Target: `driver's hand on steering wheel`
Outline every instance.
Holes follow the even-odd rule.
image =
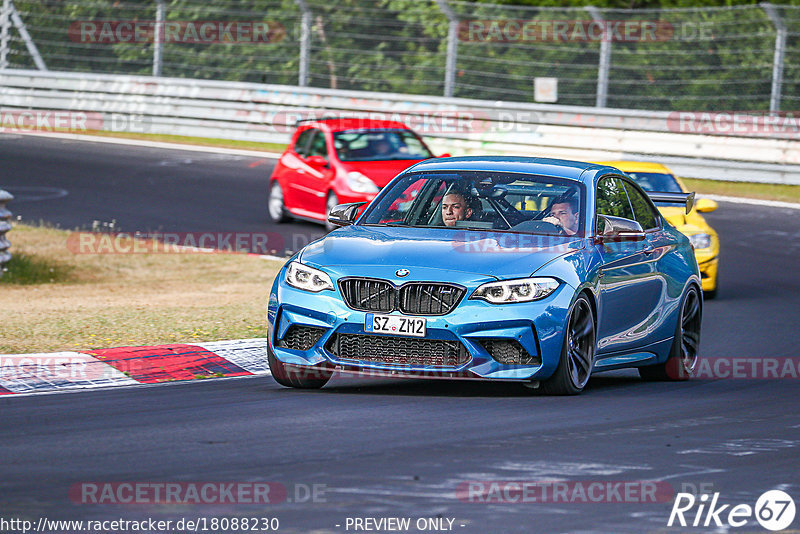
[[[549,223],[558,227],[561,228],[561,223],[559,219],[553,216],[548,216],[544,218],[541,221]]]

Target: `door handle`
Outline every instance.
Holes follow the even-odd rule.
[[[651,246],[649,246],[643,250],[644,254],[649,256],[655,252],[655,247]]]

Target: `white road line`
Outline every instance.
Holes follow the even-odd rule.
[[[707,198],[715,201],[762,206],[783,208],[800,210],[800,203],[792,203],[788,202],[757,199],[716,195],[708,195],[698,194],[697,198]]]
[[[238,155],[272,159],[278,159],[281,155],[280,153],[252,150],[185,144],[110,137],[97,136],[67,133],[37,132],[20,132],[21,135],[38,136],[51,138],[124,145],[177,150]]]

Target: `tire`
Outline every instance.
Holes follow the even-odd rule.
[[[329,232],[337,228],[337,226],[329,223],[327,218],[332,208],[339,204],[338,198],[336,194],[332,191],[327,195],[326,206],[326,210],[325,229]]]
[[[289,219],[285,205],[282,188],[277,180],[273,180],[270,185],[268,200],[268,213],[271,221],[276,224],[280,224],[285,222]]]
[[[333,374],[332,370],[320,366],[303,369],[285,365],[274,354],[271,347],[268,344],[268,362],[272,376],[281,386],[304,389],[318,389],[323,387],[329,380]]]
[[[696,369],[699,358],[700,328],[702,317],[702,301],[699,290],[694,286],[689,286],[682,300],[673,342],[666,363],[639,367],[639,374],[644,380],[657,381],[679,381],[688,380]]]
[[[581,293],[570,309],[568,316],[565,335],[558,366],[554,374],[540,384],[539,392],[550,395],[575,395],[581,393],[587,384],[593,368],[596,349],[596,330],[594,314],[590,303],[587,297]]]

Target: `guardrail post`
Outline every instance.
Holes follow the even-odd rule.
[[[312,13],[305,0],[294,0],[302,12],[301,21],[300,47],[299,54],[298,81],[298,85],[305,87],[309,84],[308,76],[310,56],[310,45],[312,25]]]
[[[786,45],[787,31],[785,23],[774,6],[768,2],[764,2],[760,4],[772,22],[776,29],[776,37],[773,61],[772,83],[770,101],[770,113],[775,115],[780,109],[780,105],[783,73],[784,67],[784,56]]]
[[[596,6],[586,6],[586,10],[590,13],[594,21],[603,27],[603,37],[601,43],[598,70],[598,77],[596,97],[596,107],[601,108],[605,108],[607,104],[607,100],[611,52],[611,34],[607,32],[604,26],[605,21],[599,10]]]
[[[459,20],[457,15],[448,4],[446,0],[436,0],[437,4],[448,20],[448,32],[446,58],[444,88],[444,97],[452,97],[454,93],[455,77],[458,49],[458,32]]]
[[[13,199],[12,195],[6,191],[0,189],[0,276],[2,276],[4,265],[11,259],[11,255],[8,249],[10,248],[10,243],[6,237],[6,233],[11,230],[10,218],[12,214],[6,207],[6,204]]]
[[[0,69],[4,69],[8,68],[8,59],[10,44],[10,27],[11,23],[10,14],[10,8],[11,4],[10,0],[3,0],[2,7],[0,7]]]
[[[163,0],[156,0],[156,16],[154,38],[153,71],[153,76],[161,76],[163,59],[164,34],[165,12],[165,5]]]
[[[10,7],[10,16],[13,23],[16,27],[26,46],[38,70],[46,71],[48,70],[45,63],[40,54],[25,25],[13,4],[13,0],[7,0]]]

